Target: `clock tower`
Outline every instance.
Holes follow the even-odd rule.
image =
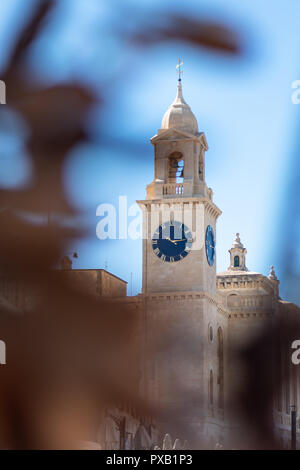
[[[154,180],[146,187],[146,199],[138,202],[143,211],[143,288],[145,331],[146,343],[150,349],[161,343],[167,344],[166,348],[157,353],[149,360],[146,368],[145,387],[149,398],[155,400],[162,412],[170,410],[182,410],[180,421],[192,426],[199,442],[209,438],[213,421],[218,420],[217,403],[224,403],[217,399],[218,390],[216,361],[217,351],[212,338],[225,321],[217,306],[216,293],[216,222],[221,212],[213,201],[213,192],[205,183],[205,154],[208,148],[204,132],[199,132],[197,120],[183,96],[182,81],[179,77],[176,98],[164,115],[161,127],[151,141],[154,148]],[[168,423],[162,419],[160,431],[168,433]],[[218,422],[216,428],[221,429]]]
[[[201,291],[215,296],[216,288],[216,265],[215,261],[216,221],[221,212],[213,202],[213,192],[205,183],[205,154],[208,148],[204,132],[199,132],[196,118],[183,97],[181,78],[177,86],[177,96],[164,115],[160,130],[151,140],[154,150],[154,181],[147,186],[147,196],[145,201],[138,201],[144,212],[143,269],[143,293],[148,294],[154,292],[187,291]]]

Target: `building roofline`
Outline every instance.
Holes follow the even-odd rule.
[[[128,284],[128,282],[121,278],[104,269],[92,268],[73,268],[71,269],[58,269],[55,271],[62,272],[86,272],[93,271],[100,272],[104,272],[117,279],[126,284]]]

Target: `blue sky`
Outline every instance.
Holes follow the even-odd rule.
[[[179,55],[184,59],[183,89],[185,97],[197,118],[200,130],[205,132],[209,146],[206,158],[206,182],[214,190],[214,200],[223,212],[217,226],[217,269],[223,272],[229,265],[228,251],[233,241],[235,232],[239,232],[248,251],[247,262],[249,269],[267,274],[271,263],[280,272],[277,245],[283,229],[280,224],[291,168],[291,163],[299,110],[291,101],[291,83],[300,78],[299,35],[300,4],[297,0],[283,1],[233,0],[185,1],[151,0],[122,2],[133,9],[129,18],[133,26],[150,13],[158,15],[167,8],[221,21],[235,29],[241,36],[245,52],[240,60],[217,55],[179,43],[164,43],[141,50],[127,46],[116,34],[116,17],[114,8],[120,2],[101,2],[94,0],[62,0],[46,32],[36,45],[29,59],[35,73],[50,83],[74,77],[80,78],[89,83],[105,97],[105,106],[94,113],[91,123],[93,142],[76,150],[67,161],[64,170],[66,188],[70,199],[78,210],[82,211],[82,222],[88,226],[91,234],[71,247],[80,253],[74,265],[80,267],[104,267],[106,262],[109,270],[128,281],[133,271],[133,293],[139,292],[141,285],[141,241],[99,241],[95,234],[97,220],[96,209],[101,202],[116,204],[119,195],[128,195],[129,204],[145,197],[145,186],[153,180],[153,152],[149,139],[157,132],[163,115],[176,93],[176,65]],[[5,145],[1,139],[0,184],[14,186],[30,179],[30,168],[16,141],[6,139]],[[23,1],[11,0],[0,4],[0,34],[1,40],[0,65],[5,60],[13,35],[30,11],[31,0],[25,10]]]

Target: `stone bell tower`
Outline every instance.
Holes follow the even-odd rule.
[[[169,346],[162,352],[150,358],[145,371],[146,394],[163,410],[183,410],[182,417],[195,431],[201,442],[208,437],[209,432],[220,433],[220,424],[213,421],[218,420],[217,399],[218,390],[217,365],[218,347],[214,337],[218,338],[219,328],[223,329],[225,320],[218,308],[216,297],[216,222],[221,212],[213,202],[213,191],[207,187],[205,179],[205,153],[208,149],[205,133],[199,132],[196,118],[183,97],[182,82],[179,76],[176,98],[163,117],[161,127],[151,141],[154,148],[154,180],[146,187],[146,199],[138,202],[143,211],[143,296],[146,343],[151,345],[157,341]],[[159,424],[162,432],[169,432],[168,422]]]
[[[205,153],[208,149],[206,138],[204,132],[198,132],[198,126],[197,121],[192,111],[183,98],[182,83],[180,78],[177,87],[177,95],[175,100],[166,112],[163,118],[161,128],[158,132],[151,140],[155,150],[155,168],[154,181],[147,188],[147,197],[160,196],[183,195],[187,196],[200,195],[207,197],[211,199],[212,192],[206,187],[205,180]]]
[[[170,106],[163,117],[161,127],[158,132],[151,140],[154,150],[154,181],[147,186],[147,196],[145,201],[138,201],[144,212],[143,281],[143,292],[192,291],[201,290],[214,295],[215,291],[216,268],[215,257],[216,221],[221,212],[213,202],[213,194],[211,189],[207,187],[205,180],[205,152],[209,149],[204,132],[199,132],[196,118],[183,97],[182,82],[179,78],[176,98]],[[160,258],[153,253],[153,242],[154,234],[163,223],[182,222],[191,236],[188,256],[180,261],[162,262],[165,258],[164,252]],[[212,238],[211,242],[213,259],[208,263],[205,245],[207,227],[211,227]]]

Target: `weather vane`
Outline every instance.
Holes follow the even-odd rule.
[[[183,63],[179,57],[178,61],[178,65],[176,67],[179,78],[179,81],[181,81],[181,77],[183,73]]]

